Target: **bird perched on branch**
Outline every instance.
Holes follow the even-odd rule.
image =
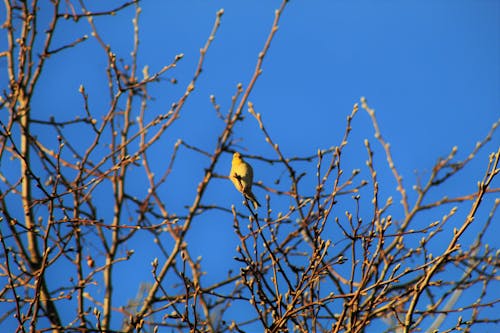
[[[242,193],[246,199],[250,200],[253,204],[256,210],[260,205],[252,192],[253,176],[253,170],[250,164],[249,164],[243,160],[241,155],[238,151],[233,154],[232,164],[230,174],[230,178],[233,183],[238,191]]]

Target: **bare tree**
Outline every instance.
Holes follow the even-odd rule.
[[[181,53],[154,74],[138,66],[140,7],[138,1],[129,1],[106,11],[90,11],[83,1],[50,1],[51,16],[47,27],[40,19],[39,2],[4,0],[6,17],[2,32],[7,47],[0,55],[7,62],[1,101],[0,179],[1,309],[0,325],[22,332],[122,332],[145,331],[240,332],[260,330],[268,332],[363,332],[377,324],[395,332],[472,330],[477,324],[498,324],[500,317],[485,317],[483,309],[498,306],[498,249],[483,242],[500,202],[493,181],[499,172],[500,149],[491,153],[474,193],[446,193],[438,200],[430,193],[457,176],[493,138],[498,121],[464,160],[456,160],[456,148],[434,165],[431,173],[414,186],[415,198],[411,198],[372,109],[363,97],[346,118],[345,133],[336,146],[319,150],[308,156],[286,156],[267,128],[265,118],[248,99],[259,77],[287,1],[276,10],[271,30],[258,56],[253,76],[246,85],[238,84],[229,110],[223,111],[212,96],[213,110],[221,125],[212,152],[179,140],[170,149],[167,168],[153,164],[154,148],[178,120],[187,100],[192,96],[204,65],[204,60],[221,23],[222,9],[216,15],[213,28],[200,52],[198,65],[189,84],[166,111],[153,117],[147,112],[152,100],[149,88],[168,82],[166,75],[184,58]],[[72,120],[33,116],[33,100],[48,61],[55,61],[70,49],[81,47],[90,37],[84,36],[60,46],[54,37],[62,23],[73,24],[86,20],[103,52],[92,56],[105,58],[109,100],[107,109],[93,108],[85,86],[81,86],[82,110],[68,111]],[[240,149],[234,128],[239,122],[254,122],[272,149],[273,156],[243,154],[248,161],[272,166],[281,177],[277,184],[254,183],[268,194],[260,209],[223,204],[207,205],[205,200],[208,187],[217,180],[228,181],[220,159]],[[209,284],[203,277],[212,270],[193,254],[191,245],[186,239],[196,221],[216,212],[221,220],[231,221],[240,246],[230,254],[241,269]],[[176,166],[177,153],[183,149],[200,155],[206,162],[187,209],[173,212],[164,205],[173,190],[163,186]],[[148,236],[162,255],[151,263],[150,279],[128,289],[138,291],[137,296],[122,303],[113,289],[124,277],[116,273],[119,266],[133,273],[131,243]],[[93,21],[98,17],[111,20],[115,14],[135,7],[133,50],[130,57],[117,55]],[[376,141],[365,140],[366,166],[351,170],[344,168],[343,160],[353,122],[362,110],[370,117]],[[381,198],[380,189],[390,191],[392,180],[398,185],[393,197]],[[482,227],[472,240],[465,234],[473,223]],[[379,179],[380,168],[389,168],[394,179]],[[315,175],[315,186],[303,185],[307,172]],[[148,181],[138,187],[133,178],[140,171]],[[474,301],[458,303],[464,292],[473,295]],[[243,319],[235,319],[233,309],[241,309]],[[468,211],[463,218],[457,212],[457,206]],[[39,137],[40,133],[53,133],[48,139]],[[86,140],[75,139],[75,131]]]

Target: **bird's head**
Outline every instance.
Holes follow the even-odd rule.
[[[233,160],[241,160],[242,158],[240,153],[239,152],[235,152],[233,155]]]

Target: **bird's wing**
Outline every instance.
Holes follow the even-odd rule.
[[[247,177],[250,188],[251,187],[253,183],[253,169],[251,165],[247,163],[246,162],[247,170]]]

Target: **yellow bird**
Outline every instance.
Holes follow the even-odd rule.
[[[240,152],[235,152],[233,155],[232,164],[230,174],[230,178],[233,183],[238,191],[242,193],[245,197],[253,203],[255,209],[257,209],[260,205],[252,192],[253,176],[253,170],[250,164],[246,163],[242,158]]]

